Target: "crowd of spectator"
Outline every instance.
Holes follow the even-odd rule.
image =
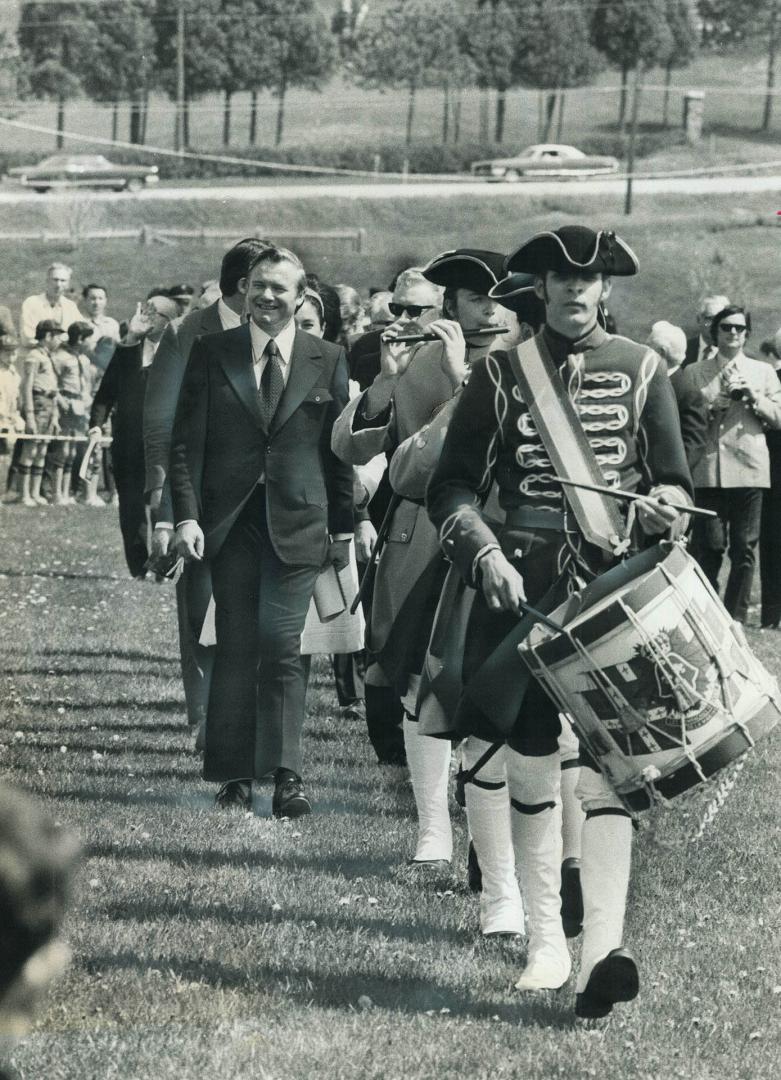
[[[141,370],[150,366],[165,326],[195,310],[211,308],[222,296],[218,279],[206,280],[198,289],[186,283],[152,287],[131,318],[121,322],[109,313],[107,287],[94,281],[75,291],[70,266],[57,262],[47,267],[44,290],[23,300],[17,327],[10,308],[0,306],[0,451],[7,464],[5,502],[35,507],[51,504],[103,507],[120,503],[110,446],[113,426],[128,391],[116,388],[112,377],[101,393],[100,386],[119,345],[142,343]],[[731,568],[726,605],[739,620],[745,620],[757,554],[761,552],[762,626],[777,627],[781,621],[781,569],[773,535],[781,504],[781,456],[776,429],[781,407],[757,410],[753,400],[761,385],[768,395],[781,377],[781,330],[759,347],[759,360],[745,349],[751,330],[750,313],[716,292],[700,298],[692,334],[664,320],[653,324],[647,341],[666,361],[684,417],[684,436],[700,503],[719,511],[713,523],[696,528],[691,545],[715,585],[725,553],[729,552]],[[413,266],[401,271],[387,289],[373,288],[365,299],[349,284],[328,285],[309,273],[307,296],[295,318],[299,328],[343,345],[350,356],[351,375],[363,391],[377,374],[380,332],[396,318],[403,305],[435,291]],[[137,506],[128,528],[143,531],[142,460],[128,468]],[[103,444],[84,473],[82,462],[89,429],[99,424]],[[147,553],[143,544],[130,569],[143,577]],[[142,455],[140,436],[131,453]],[[143,389],[134,410],[142,409]]]

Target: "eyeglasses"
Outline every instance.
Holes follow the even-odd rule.
[[[747,331],[747,324],[720,323],[718,328],[728,333],[732,332],[741,333]]]
[[[397,317],[401,316],[406,312],[413,319],[419,317],[423,311],[434,309],[435,305],[400,304],[399,303],[389,302],[388,307],[391,314]]]

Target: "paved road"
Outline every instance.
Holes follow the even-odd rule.
[[[498,184],[469,181],[354,182],[313,180],[308,184],[298,181],[289,185],[279,181],[256,185],[184,186],[169,186],[162,184],[137,194],[103,192],[65,191],[42,194],[8,187],[0,189],[0,205],[33,202],[37,204],[62,203],[72,200],[75,194],[86,195],[102,202],[133,201],[140,203],[191,200],[207,201],[268,202],[310,199],[360,199],[456,198],[465,194],[485,198],[530,197],[555,194],[599,196],[623,194],[626,181],[612,178],[571,181],[531,181],[518,184]],[[635,180],[634,194],[690,194],[713,195],[761,192],[781,192],[781,174],[767,176],[654,178]]]

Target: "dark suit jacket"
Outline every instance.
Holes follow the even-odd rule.
[[[262,474],[265,478],[267,524],[273,545],[282,562],[294,565],[320,565],[327,549],[328,533],[353,532],[353,482],[351,466],[343,464],[331,451],[331,428],[348,401],[347,366],[344,349],[297,330],[288,381],[268,431],[261,416],[252,364],[249,326],[244,326],[196,340],[183,381],[173,429],[170,478],[175,523],[195,518],[205,533],[207,558],[215,556]]]
[[[161,504],[154,516],[156,521],[171,521],[173,513],[169,485],[164,484],[168,473],[172,430],[179,393],[192,346],[196,339],[203,335],[223,332],[216,302],[207,308],[194,311],[170,323],[163,334],[148,375],[143,417],[143,431],[145,458],[145,493],[163,489]]]
[[[102,427],[110,415],[113,415],[112,432],[112,461],[115,474],[118,480],[139,475],[143,476],[144,460],[142,421],[146,381],[149,368],[142,368],[143,342],[130,345],[118,344],[97,390],[90,413],[90,427]]]
[[[704,453],[709,425],[709,406],[700,392],[682,388],[680,378],[681,368],[669,377],[674,390],[680,418],[681,430],[687,461],[692,472]]]
[[[698,333],[693,336],[687,338],[685,357],[681,365],[682,368],[698,360],[700,344],[700,338]]]
[[[357,339],[350,348],[349,355],[349,366],[350,378],[358,382],[362,391],[371,385],[380,370],[380,354],[382,329],[367,332]]]

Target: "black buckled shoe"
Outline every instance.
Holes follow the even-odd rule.
[[[245,779],[243,780],[231,780],[222,784],[215,797],[215,807],[222,809],[231,809],[252,810],[252,780]]]
[[[599,1019],[609,1015],[615,1003],[633,1000],[637,996],[639,989],[639,976],[637,966],[630,952],[622,948],[613,950],[593,967],[583,993],[576,994],[575,1015],[582,1019]]]
[[[292,819],[311,814],[312,810],[311,804],[304,792],[301,778],[291,773],[276,781],[272,804],[272,812],[274,817]]]
[[[565,935],[568,939],[577,937],[581,933],[583,926],[583,901],[580,877],[580,860],[573,858],[566,858],[562,864],[561,871],[561,918]]]

